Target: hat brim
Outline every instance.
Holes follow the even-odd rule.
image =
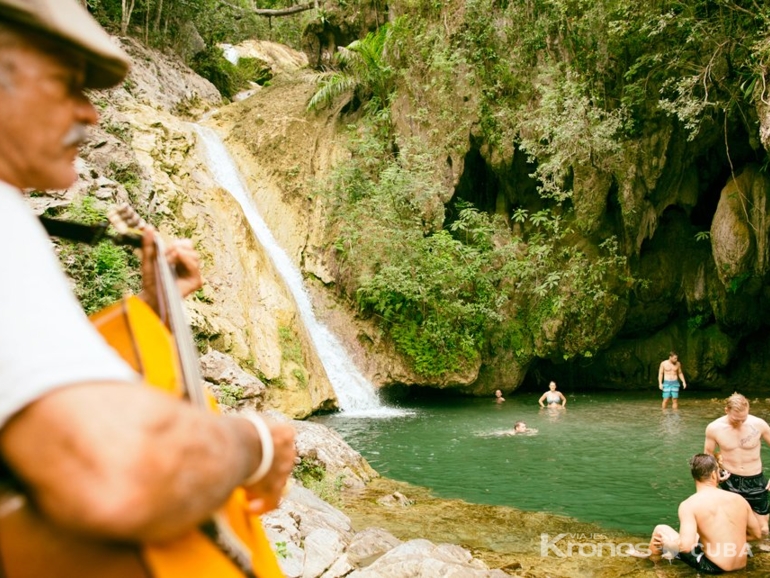
[[[20,25],[40,34],[44,37],[59,43],[83,56],[86,62],[85,87],[97,89],[115,86],[125,78],[128,72],[130,63],[129,56],[115,44],[109,35],[88,12],[75,0],[0,0],[0,22]]]

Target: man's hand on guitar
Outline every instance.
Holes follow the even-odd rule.
[[[176,273],[177,281],[177,286],[182,297],[186,297],[191,293],[202,287],[203,282],[200,270],[199,256],[190,239],[180,239],[170,243],[166,249],[166,258]],[[153,264],[155,258],[156,248],[154,238],[156,231],[151,227],[146,227],[142,241],[142,276],[143,290],[141,296],[158,314],[159,310],[156,291],[155,268]]]
[[[273,442],[274,454],[272,464],[266,475],[255,484],[245,487],[249,501],[249,508],[252,513],[258,515],[277,508],[282,497],[288,479],[295,465],[296,450],[294,442],[295,430],[290,424],[267,422]]]

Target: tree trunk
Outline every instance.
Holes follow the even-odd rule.
[[[123,36],[127,35],[127,30],[129,26],[132,13],[135,6],[135,0],[121,0],[121,6],[122,10],[121,17],[121,33]]]
[[[163,7],[163,0],[157,0],[154,25],[154,30],[156,33],[160,33],[160,29],[161,19]]]
[[[149,44],[149,35],[150,13],[150,7],[149,2],[146,7],[145,14],[144,39],[145,45]]]

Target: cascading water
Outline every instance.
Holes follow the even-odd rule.
[[[344,348],[334,335],[323,325],[316,318],[300,272],[283,249],[279,246],[250,197],[235,164],[218,135],[210,128],[199,125],[193,125],[204,145],[209,167],[218,183],[239,203],[255,236],[267,253],[292,294],[337,397],[341,410],[347,415],[360,415],[364,416],[391,415],[402,412],[382,405],[372,385],[361,374],[346,354]]]

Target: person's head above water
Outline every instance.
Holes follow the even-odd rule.
[[[514,432],[521,433],[523,433],[527,431],[527,427],[525,422],[521,421],[517,421],[514,426]]]
[[[556,383],[555,381],[551,381],[549,384],[549,388],[551,391],[555,391],[556,389]]]

